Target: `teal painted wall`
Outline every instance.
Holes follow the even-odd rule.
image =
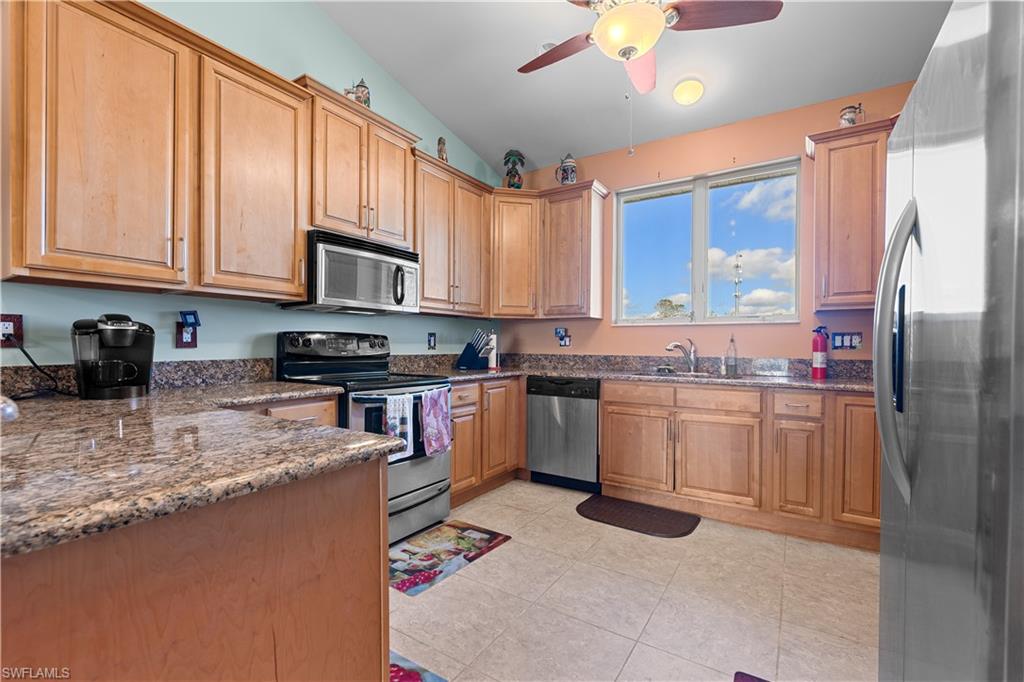
[[[501,186],[501,177],[377,63],[330,18],[319,5],[310,2],[171,2],[147,1],[147,5],[222,45],[289,79],[306,73],[340,92],[364,77],[371,90],[371,109],[422,138],[418,146],[432,154],[436,154],[436,141],[439,136],[446,137],[450,164],[492,186]]]
[[[71,362],[70,325],[75,319],[95,317],[105,312],[122,312],[154,326],[157,331],[156,360],[190,360],[274,356],[274,332],[291,329],[365,331],[390,335],[395,353],[426,353],[426,333],[434,330],[438,335],[438,353],[459,352],[475,327],[493,327],[495,323],[426,316],[388,316],[340,315],[283,310],[272,304],[192,296],[133,293],[3,282],[0,286],[0,311],[25,315],[26,347],[42,365]],[[149,2],[154,9],[283,76],[293,78],[305,72],[340,91],[364,77],[371,88],[373,110],[423,138],[422,147],[433,154],[438,135],[446,136],[451,164],[491,185],[500,185],[500,176],[403,88],[336,25],[317,4],[303,2],[270,3],[254,2]],[[198,309],[202,322],[197,350],[173,349],[173,332],[178,310]],[[0,350],[0,364],[29,364],[16,349]]]
[[[275,356],[275,332],[290,330],[346,331],[380,333],[390,337],[394,354],[427,353],[426,334],[432,331],[438,334],[438,353],[459,353],[476,327],[489,329],[497,326],[489,321],[421,315],[354,315],[285,310],[273,304],[193,296],[147,294],[4,282],[0,288],[0,306],[4,313],[24,314],[26,348],[40,364],[71,363],[70,327],[77,318],[94,318],[106,312],[125,313],[156,328],[155,360],[226,359]],[[199,332],[197,349],[177,349],[172,346],[178,310],[198,310],[202,324]],[[17,349],[2,349],[1,364],[22,365],[29,364]]]

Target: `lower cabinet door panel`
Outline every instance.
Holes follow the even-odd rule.
[[[776,421],[773,434],[774,450],[773,464],[774,480],[774,507],[777,511],[817,518],[821,518],[822,483],[823,427],[819,423],[794,421]]]
[[[673,484],[672,440],[673,412],[669,410],[653,409],[607,403],[602,406],[601,447],[601,481],[664,491],[671,491]]]
[[[760,470],[761,452],[760,418],[723,415],[681,413],[678,418],[676,492],[695,497],[756,507],[760,505]]]
[[[451,412],[453,444],[452,443],[451,476],[452,493],[456,493],[473,488],[481,482],[481,414],[478,402],[451,408]]]
[[[835,467],[833,520],[876,528],[880,525],[880,498],[879,489],[881,458],[881,449],[873,398],[861,396],[839,396],[836,400],[834,459]]]

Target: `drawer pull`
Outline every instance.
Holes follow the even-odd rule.
[[[811,406],[807,403],[790,403],[786,402],[784,406],[791,408],[799,408],[806,409]]]
[[[303,417],[301,418],[295,419],[292,421],[301,422],[309,422],[314,421],[318,418],[315,414],[311,416]]]

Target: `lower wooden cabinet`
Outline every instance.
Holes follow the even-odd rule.
[[[520,450],[523,442],[520,435],[523,419],[520,395],[522,384],[519,379],[504,379],[467,384],[453,385],[451,417],[453,436],[451,474],[454,507],[501,484],[510,478],[518,466]]]
[[[451,416],[453,441],[451,463],[451,493],[457,493],[474,488],[481,482],[481,419],[479,401],[452,408]]]
[[[486,480],[515,469],[516,455],[516,439],[515,435],[518,423],[516,406],[518,402],[515,389],[518,385],[518,380],[486,382],[482,386],[483,408],[483,438],[482,459],[483,463],[482,478]]]
[[[822,517],[822,470],[824,443],[824,432],[821,423],[785,420],[775,420],[774,425],[773,441],[774,447],[772,467],[774,483],[773,498],[775,511],[815,518]]]
[[[681,494],[756,507],[760,504],[761,460],[761,419],[756,417],[715,414],[682,413],[678,418],[676,491]]]
[[[665,410],[604,403],[601,417],[601,480],[655,490],[671,491],[673,486],[673,411]]]
[[[876,528],[880,526],[880,483],[881,449],[873,399],[865,396],[837,396],[835,405],[834,454],[835,471],[833,505],[833,517],[835,521]]]
[[[240,406],[230,408],[238,411],[253,412],[271,417],[306,423],[313,425],[337,427],[338,423],[338,408],[337,399],[332,397],[291,400],[279,401]]]

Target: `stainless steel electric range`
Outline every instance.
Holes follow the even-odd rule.
[[[388,480],[389,542],[393,543],[445,519],[450,511],[450,449],[438,456],[426,457],[423,443],[420,414],[421,396],[428,391],[441,388],[450,390],[450,381],[444,376],[397,374],[389,372],[390,343],[386,336],[362,333],[290,331],[277,333],[276,369],[277,380],[336,385],[346,390],[339,398],[338,425],[349,429],[377,433],[384,433],[384,415],[388,395],[411,394],[414,400],[413,439],[413,455],[399,453],[388,457]]]

